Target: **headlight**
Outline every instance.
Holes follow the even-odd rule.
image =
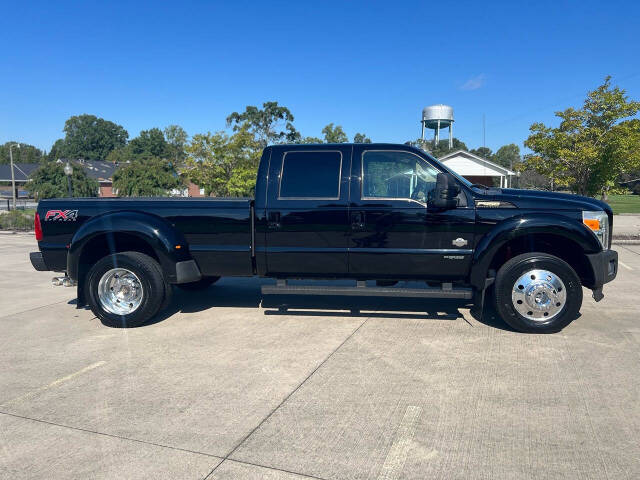
[[[603,249],[607,250],[609,247],[609,222],[607,214],[603,211],[582,211],[583,224],[591,230],[592,230],[602,245]]]

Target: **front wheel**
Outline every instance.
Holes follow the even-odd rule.
[[[516,256],[505,263],[497,273],[495,285],[496,308],[500,317],[515,330],[531,333],[553,333],[561,330],[577,317],[582,303],[583,295],[580,279],[571,266],[559,258],[548,254],[534,252]]]
[[[159,264],[152,258],[139,252],[123,252],[104,257],[91,268],[86,278],[85,289],[87,293],[87,301],[92,311],[105,325],[124,328],[142,325],[152,318],[159,310],[166,295],[163,277]]]

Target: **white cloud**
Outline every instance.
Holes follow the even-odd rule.
[[[462,85],[460,87],[461,90],[469,91],[476,90],[484,86],[486,82],[486,74],[480,74],[470,78]]]

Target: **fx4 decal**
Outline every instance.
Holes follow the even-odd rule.
[[[46,212],[45,221],[76,221],[78,214],[78,210],[50,210]]]

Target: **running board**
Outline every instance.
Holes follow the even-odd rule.
[[[443,283],[441,288],[430,287],[426,288],[377,287],[367,287],[364,282],[357,282],[357,286],[323,286],[301,285],[288,285],[286,280],[278,280],[276,285],[262,285],[261,290],[263,295],[300,295],[351,296],[374,297],[378,296],[385,297],[439,298],[464,299],[472,299],[472,289],[467,287],[459,287],[453,288],[452,283]]]

